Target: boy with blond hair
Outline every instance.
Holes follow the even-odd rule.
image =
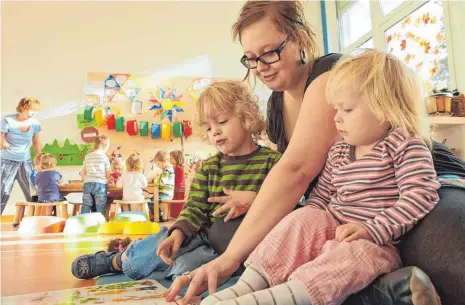
[[[231,235],[217,243],[212,240],[212,235],[221,231],[218,227],[228,220],[245,214],[260,188],[266,176],[279,159],[281,154],[268,148],[259,146],[254,142],[254,136],[264,130],[264,122],[254,98],[249,90],[236,81],[215,82],[202,93],[197,104],[197,124],[204,130],[204,135],[219,151],[216,155],[204,160],[191,185],[187,202],[176,222],[170,229],[163,227],[159,233],[134,243],[123,252],[106,252],[102,251],[89,255],[80,256],[73,262],[72,272],[77,278],[87,279],[108,273],[118,273],[122,272],[132,279],[140,279],[146,277],[156,270],[165,272],[165,277],[171,278],[193,270],[203,264],[217,257],[224,249],[223,245],[229,242]],[[227,208],[219,203],[218,197],[228,195],[230,200],[240,204],[233,206],[226,214]],[[155,248],[158,255],[154,255]]]

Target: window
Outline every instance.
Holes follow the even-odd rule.
[[[326,2],[327,21],[329,33],[337,32],[337,38],[333,36],[328,38],[331,45],[336,47],[328,51],[355,54],[363,48],[374,48],[386,51],[396,55],[421,76],[429,91],[454,86],[454,70],[452,65],[453,59],[449,58],[446,27],[448,20],[447,5],[445,0],[413,1],[393,0],[364,1],[366,0],[346,1],[333,1]]]
[[[367,1],[360,1],[356,2],[346,1],[338,1],[338,6],[337,6],[339,18],[340,28],[340,44],[345,48],[370,31],[371,31],[371,19],[365,17],[370,15],[370,3]]]
[[[444,19],[442,1],[429,1],[421,7],[393,26],[385,32],[387,51],[394,54],[405,62],[408,66],[419,74],[425,82],[428,90],[436,88],[445,88],[449,87],[448,56],[447,52],[443,17]]]
[[[396,8],[404,1],[402,0],[380,0],[381,12],[382,10],[383,15],[387,15]]]

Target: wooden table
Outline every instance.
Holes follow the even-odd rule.
[[[155,222],[159,222],[159,207],[158,194],[159,196],[158,189],[158,184],[154,183],[150,183],[145,190],[151,194],[153,194],[154,206],[154,220]],[[70,193],[77,192],[83,192],[83,183],[77,183],[73,184],[64,184],[59,186],[60,192],[63,196],[64,196]],[[119,188],[114,185],[108,185],[108,192],[121,191],[122,193],[123,188]]]

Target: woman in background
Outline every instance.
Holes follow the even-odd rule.
[[[25,97],[20,100],[16,108],[17,114],[6,115],[2,118],[0,130],[1,132],[1,174],[1,206],[0,215],[3,214],[4,209],[8,201],[15,181],[18,181],[26,200],[26,201],[31,202],[30,181],[30,177],[33,167],[30,157],[30,152],[31,142],[36,154],[40,153],[42,148],[39,137],[39,133],[41,129],[40,123],[35,117],[40,108],[40,101],[31,97]]]

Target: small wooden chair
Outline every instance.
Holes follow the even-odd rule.
[[[113,202],[115,205],[115,214],[119,213],[121,210],[123,205],[126,205],[132,209],[130,210],[136,210],[132,208],[134,207],[139,211],[147,213],[147,215],[149,215],[149,211],[147,203],[145,200],[141,201],[130,201],[118,200],[114,200]]]
[[[16,202],[16,209],[13,224],[19,224],[24,216],[30,217],[35,216],[52,216],[50,215],[46,215],[46,207],[56,207],[56,212],[58,217],[68,218],[67,208],[67,201],[61,201],[57,202],[48,203],[26,202]]]
[[[190,187],[190,183],[191,181],[187,179],[185,179],[185,188],[184,199],[180,200],[160,200],[160,207],[162,211],[163,215],[163,221],[167,221],[171,219],[170,215],[171,211],[171,204],[178,203],[180,203],[185,204],[187,201]]]
[[[81,213],[80,212],[82,205],[82,193],[70,193],[64,197],[68,200],[67,201],[68,205],[72,205],[72,210],[71,215],[74,216],[75,216]],[[67,208],[66,206],[66,210],[68,211]]]

